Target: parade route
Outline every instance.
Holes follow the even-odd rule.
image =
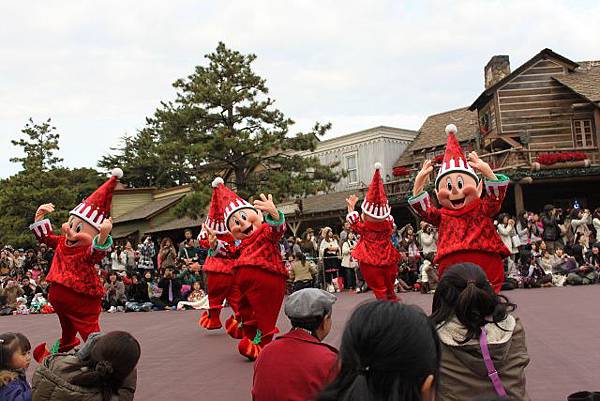
[[[196,311],[178,312],[165,312],[101,314],[101,324],[104,330],[127,330],[137,337],[142,345],[142,356],[138,368],[138,388],[135,399],[143,401],[162,401],[167,399],[236,401],[251,400],[252,363],[245,361],[237,352],[236,343],[221,330],[210,332],[203,331],[196,325],[200,313]],[[549,288],[528,290],[517,290],[505,293],[518,305],[517,313],[523,320],[531,361],[527,371],[527,386],[532,400],[563,401],[569,393],[581,390],[599,390],[597,364],[600,359],[600,349],[597,345],[600,322],[594,309],[600,296],[600,285],[584,287]],[[0,318],[0,331],[19,331],[27,335],[34,345],[42,341],[55,341],[61,328],[55,315],[31,315]],[[371,295],[358,295],[343,293],[334,307],[332,331],[326,342],[338,346],[344,323],[354,307],[361,302],[371,299]],[[419,305],[429,313],[432,295],[401,294],[405,302]],[[278,325],[283,332],[288,329],[289,325],[282,313]],[[27,374],[30,379],[34,368],[33,364]],[[230,312],[226,311],[223,316],[227,317]]]

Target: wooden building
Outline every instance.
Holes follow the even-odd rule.
[[[192,188],[188,185],[175,187],[166,189],[148,188],[118,188],[114,191],[111,214],[113,218],[113,237],[118,242],[130,241],[135,244],[142,240],[145,235],[151,235],[158,239],[168,235],[176,242],[183,238],[183,231],[187,228],[196,228],[200,226],[200,221],[187,218],[177,218],[172,210]]]
[[[446,137],[443,127],[453,122],[458,128],[458,138],[465,150],[475,149],[495,170],[511,177],[512,185],[504,205],[506,210],[513,213],[523,210],[540,210],[544,204],[551,203],[564,208],[572,207],[576,202],[583,207],[594,208],[600,206],[600,150],[600,61],[574,62],[548,49],[544,49],[515,70],[511,70],[508,56],[494,56],[484,68],[484,90],[469,107],[453,110],[428,117],[414,142],[399,159],[395,165],[407,167],[414,173],[424,161],[443,153]]]
[[[600,183],[600,61],[575,62],[549,49],[544,49],[512,72],[508,56],[494,56],[484,68],[485,89],[468,109],[477,113],[482,152],[487,154],[486,158],[496,171],[505,171],[514,180],[514,210],[539,209],[546,203],[553,203],[564,208],[572,207],[576,201],[581,207],[600,207],[600,191],[596,189]]]

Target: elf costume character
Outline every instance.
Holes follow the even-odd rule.
[[[223,252],[234,259],[234,286],[239,290],[240,296],[238,304],[238,310],[242,325],[243,336],[238,345],[238,352],[251,360],[255,360],[264,346],[269,343],[277,332],[276,323],[285,293],[288,274],[281,256],[279,242],[286,229],[284,215],[275,207],[271,195],[260,194],[260,200],[255,200],[253,205],[241,198],[219,181],[215,189],[225,206],[224,217],[225,225],[232,236],[239,244],[233,246],[218,240],[214,231],[207,227],[208,239],[214,252],[218,253]]]
[[[369,288],[371,288],[377,299],[394,301],[398,300],[394,290],[395,279],[398,271],[398,265],[401,255],[393,245],[391,238],[394,230],[394,222],[385,192],[380,172],[381,164],[376,162],[374,174],[365,198],[361,206],[362,216],[354,210],[358,199],[355,194],[346,199],[348,210],[347,220],[350,224],[351,230],[360,235],[358,242],[352,253],[352,257],[358,260],[360,271]]]
[[[224,300],[227,300],[234,313],[225,323],[226,330],[231,337],[239,339],[243,336],[238,314],[238,306],[239,292],[233,284],[233,260],[229,258],[223,250],[217,253],[210,249],[202,270],[206,275],[209,304],[209,310],[203,313],[198,324],[209,331],[221,328],[220,314]],[[219,195],[219,191],[213,190],[212,197],[207,218],[198,237],[200,245],[205,248],[211,248],[208,239],[208,229],[212,230],[216,235],[217,240],[224,244],[226,249],[234,245],[233,238],[226,227],[224,217],[224,207],[222,199]],[[211,186],[215,188],[224,182],[221,177],[216,177]]]
[[[488,164],[479,158],[475,152],[470,152],[466,158],[455,135],[457,131],[456,125],[451,124],[446,127],[448,137],[443,161],[435,181],[436,196],[441,208],[433,206],[429,194],[424,190],[434,166],[430,160],[425,161],[414,182],[413,193],[408,202],[413,211],[422,219],[438,227],[437,255],[434,261],[439,267],[440,278],[446,269],[453,264],[468,262],[476,264],[484,270],[494,290],[498,293],[504,281],[504,268],[503,259],[511,254],[501,240],[492,219],[499,213],[510,179],[506,176],[494,173]],[[480,180],[476,172],[480,172],[484,179]],[[481,197],[484,185],[486,190],[485,196]]]
[[[46,279],[50,284],[48,298],[59,319],[62,331],[61,337],[52,348],[52,352],[66,352],[78,345],[81,341],[76,337],[78,333],[85,342],[90,334],[100,330],[98,319],[102,309],[101,300],[104,295],[104,289],[100,282],[95,265],[100,263],[104,256],[109,252],[113,242],[109,234],[112,228],[112,220],[109,216],[113,192],[118,180],[123,174],[121,169],[115,168],[112,172],[112,177],[70,212],[70,217],[61,227],[62,235],[54,234],[50,221],[43,217],[54,210],[54,204],[42,204],[36,212],[35,221],[30,227],[39,242],[55,249],[53,261]],[[44,342],[35,348],[34,357],[39,362],[50,353]]]

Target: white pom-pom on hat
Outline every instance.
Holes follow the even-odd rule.
[[[224,184],[224,181],[222,177],[217,177],[212,181],[211,185],[214,189],[215,188],[220,184]]]
[[[451,133],[456,134],[457,132],[457,127],[453,124],[448,124],[445,129],[446,134],[449,135]]]
[[[380,162],[376,162],[374,165],[374,167],[376,170],[380,170],[382,168],[382,164]]]
[[[111,170],[111,176],[114,176],[118,179],[122,178],[123,174],[123,172],[121,168],[116,167]]]

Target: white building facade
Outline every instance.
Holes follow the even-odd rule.
[[[368,186],[371,180],[375,163],[378,162],[382,164],[382,177],[385,183],[393,179],[392,170],[395,163],[407,147],[414,139],[417,134],[417,131],[381,126],[341,136],[320,142],[317,146],[315,151],[309,154],[319,158],[321,164],[331,164],[339,161],[338,169],[347,171],[347,176],[342,178],[332,189],[336,192],[345,191]]]

